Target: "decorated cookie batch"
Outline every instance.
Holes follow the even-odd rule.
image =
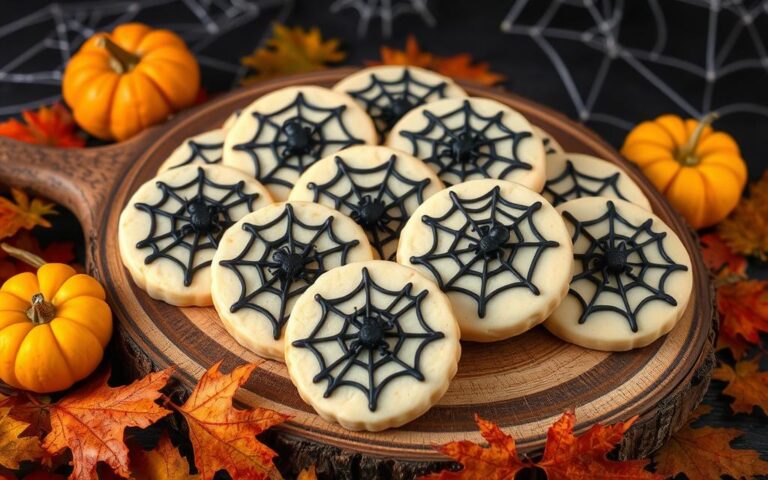
[[[461,352],[460,341],[493,342],[519,335],[539,324],[563,340],[592,349],[620,351],[646,346],[670,331],[685,311],[693,285],[689,254],[673,231],[650,211],[650,203],[638,185],[615,164],[593,156],[566,152],[554,138],[506,105],[487,98],[470,97],[451,80],[420,68],[388,66],[365,69],[342,80],[332,89],[310,86],[287,87],[264,96],[231,115],[221,127],[186,139],[159,168],[157,176],[140,187],[126,205],[119,220],[119,249],[124,264],[136,283],[152,297],[179,306],[214,306],[226,330],[237,342],[262,357],[283,361],[302,398],[324,418],[353,430],[375,431],[400,426],[423,414],[443,396],[456,372]]]

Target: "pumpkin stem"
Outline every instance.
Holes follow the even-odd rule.
[[[27,313],[28,318],[35,324],[43,324],[52,320],[55,316],[55,307],[50,302],[46,301],[42,293],[37,293],[32,296],[31,302],[31,306],[28,310]]]
[[[705,128],[718,118],[718,114],[715,112],[710,112],[701,119],[697,125],[694,131],[685,144],[678,152],[677,158],[678,162],[686,166],[694,166],[698,164],[700,160],[695,154],[695,151]]]
[[[105,35],[99,37],[96,42],[97,46],[104,48],[108,51],[116,66],[115,70],[120,73],[130,72],[140,61],[140,57],[124,49],[111,40],[112,39]]]
[[[10,256],[19,260],[35,268],[39,268],[46,263],[44,259],[25,250],[14,247],[4,242],[0,243],[0,248]]]

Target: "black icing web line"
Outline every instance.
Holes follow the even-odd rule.
[[[187,141],[187,145],[190,149],[190,153],[185,160],[171,167],[173,169],[191,164],[199,159],[204,163],[209,165],[221,163],[222,157],[223,142],[207,143],[198,142],[191,139]],[[208,152],[215,152],[219,152],[214,156],[212,158]]]
[[[348,215],[363,227],[380,258],[385,259],[384,246],[398,239],[403,226],[411,214],[404,204],[410,197],[415,197],[419,206],[424,200],[423,192],[431,180],[427,178],[416,182],[402,175],[396,168],[397,155],[392,155],[388,161],[372,168],[356,168],[348,165],[338,155],[335,159],[337,170],[333,178],[321,185],[312,182],[307,185],[313,193],[313,201],[318,202],[321,196],[327,197],[334,202],[334,208]],[[356,178],[365,178],[371,175],[382,175],[381,180],[370,185],[362,185]],[[350,185],[345,193],[336,193],[331,190],[346,178]],[[396,184],[403,186],[408,190],[399,195],[394,193],[393,188]],[[395,256],[392,252],[389,259]]]
[[[446,98],[445,90],[448,84],[443,81],[433,84],[426,83],[415,79],[406,67],[399,79],[391,80],[384,80],[372,73],[369,77],[370,81],[366,87],[345,92],[364,104],[367,113],[373,118],[380,140],[388,133],[399,119],[412,109],[436,98]]]
[[[269,114],[251,112],[258,123],[252,139],[246,142],[234,145],[234,150],[247,152],[254,164],[255,177],[265,184],[276,184],[291,188],[294,184],[280,177],[281,170],[294,170],[300,174],[315,161],[329,153],[327,150],[337,151],[356,144],[364,144],[363,140],[352,136],[342,118],[348,106],[342,105],[335,107],[322,107],[311,104],[305,98],[303,93],[298,93],[293,101],[284,107]],[[263,173],[259,152],[261,150],[269,152],[276,160],[276,165],[269,170]],[[325,130],[327,126],[335,124],[343,134],[340,138],[328,138]],[[274,119],[290,112],[296,113],[279,123]],[[324,115],[319,121],[312,121],[306,114]]]
[[[478,306],[478,316],[483,319],[488,303],[497,295],[512,288],[525,288],[535,295],[539,295],[540,290],[533,282],[533,276],[540,258],[546,249],[559,246],[558,242],[546,239],[538,230],[533,218],[543,205],[540,201],[526,206],[507,201],[499,194],[501,189],[497,186],[477,198],[462,199],[454,192],[449,193],[452,203],[451,208],[440,217],[422,216],[422,220],[432,231],[432,246],[424,255],[410,257],[410,263],[424,266],[433,274],[442,290],[460,292],[474,299]],[[514,264],[518,253],[526,249],[535,249],[526,271],[521,272]],[[453,262],[458,269],[454,275],[446,278],[440,272],[439,265],[441,261]],[[445,222],[457,213],[463,220],[462,226],[456,229],[445,226]],[[438,237],[441,233],[449,235],[452,239],[448,247],[438,251]],[[461,280],[469,277],[478,278],[479,287],[471,289],[460,285]],[[508,278],[503,284],[495,288],[489,288],[489,282],[502,274]],[[527,236],[522,226],[527,227],[530,232]]]
[[[620,199],[627,200],[618,187],[618,183],[621,173],[617,172],[606,177],[601,177],[589,175],[579,171],[574,165],[571,160],[566,160],[566,165],[564,170],[556,177],[546,182],[543,191],[552,195],[552,204],[556,206],[569,200],[575,198],[605,196],[606,191],[610,190]],[[573,184],[569,188],[563,191],[558,191],[554,188],[559,184],[564,182],[570,182]],[[599,184],[596,188],[590,188],[583,183],[585,182],[595,182]]]
[[[234,184],[218,184],[207,178],[204,168],[198,168],[196,177],[188,182],[177,186],[173,186],[161,181],[156,181],[156,186],[163,194],[155,204],[136,203],[134,207],[150,215],[150,226],[148,236],[136,244],[138,249],[151,248],[152,252],[144,260],[145,264],[150,264],[159,258],[168,260],[179,266],[183,270],[185,287],[191,285],[195,273],[211,264],[210,259],[196,264],[196,256],[201,250],[216,249],[225,230],[235,223],[236,219],[231,218],[229,210],[245,203],[249,211],[253,211],[253,202],[259,197],[258,193],[248,194],[244,192],[245,182],[241,181]],[[197,190],[191,198],[186,198],[180,193],[194,186]],[[158,218],[166,218],[170,223],[160,231],[158,223]],[[173,252],[185,253],[186,258],[178,258]],[[217,198],[213,192],[221,193]]]
[[[607,211],[602,215],[590,221],[579,221],[568,211],[563,211],[563,217],[573,224],[575,228],[572,240],[574,245],[582,235],[591,242],[584,253],[574,253],[574,258],[581,262],[582,272],[573,276],[571,284],[584,280],[592,283],[596,289],[592,297],[588,299],[572,288],[568,292],[580,302],[583,310],[577,323],[584,324],[592,314],[602,311],[617,313],[626,319],[633,332],[638,332],[637,313],[650,302],[658,300],[675,307],[678,302],[663,289],[670,274],[676,271],[687,271],[688,267],[676,263],[667,253],[663,244],[667,232],[653,232],[652,227],[653,219],[650,218],[640,225],[634,225],[619,214],[612,201],[606,201]],[[627,295],[634,289],[643,289],[649,293],[633,309]],[[600,304],[600,297],[605,294],[620,296],[622,303],[622,308],[609,304]],[[608,222],[608,232],[598,238],[590,232],[590,227],[602,224]],[[651,270],[662,270],[657,285],[653,285],[645,277]],[[664,263],[650,261],[646,249],[655,248]],[[616,227],[622,225],[634,231],[630,236],[616,232]],[[641,235],[649,238],[640,240]]]
[[[425,347],[431,342],[444,338],[444,334],[431,328],[424,318],[421,303],[428,293],[427,289],[414,295],[411,282],[398,291],[385,289],[372,280],[367,268],[362,268],[362,280],[354,290],[338,298],[328,299],[316,294],[315,299],[322,307],[322,316],[308,338],[293,341],[295,347],[308,349],[315,355],[321,370],[313,378],[313,382],[328,381],[324,396],[329,397],[338,387],[347,386],[361,390],[367,397],[369,409],[375,412],[379,395],[384,387],[397,377],[410,376],[422,382],[425,378],[420,369],[421,356]],[[336,316],[343,320],[338,332],[331,335],[318,336],[330,317]],[[419,342],[411,363],[399,357],[400,351],[407,342]],[[417,331],[407,331],[401,320],[402,316],[414,312],[419,327]],[[340,355],[335,358],[326,358],[320,350],[320,345],[334,344],[338,346]],[[364,369],[367,377],[365,384],[346,378],[356,368]],[[377,378],[377,372],[381,367],[396,365],[396,370],[381,378]],[[361,291],[364,295],[364,304],[359,308],[346,303],[355,298]]]
[[[469,101],[465,100],[459,108],[439,116],[426,109],[422,112],[429,122],[421,131],[400,131],[400,135],[409,140],[414,154],[428,163],[434,164],[441,179],[450,187],[445,177],[452,175],[458,177],[460,182],[466,181],[469,177],[478,175],[484,178],[504,178],[511,172],[518,169],[527,170],[533,169],[531,165],[519,159],[517,150],[522,140],[533,135],[530,131],[515,132],[502,123],[503,111],[490,116],[481,115],[473,109]],[[508,156],[497,150],[497,142],[511,141],[511,147]],[[500,173],[494,176],[488,170],[498,164],[506,165]],[[447,125],[455,118],[459,118],[461,122],[460,126],[451,128]],[[426,156],[420,152],[420,143],[426,144],[427,148]],[[501,131],[493,137],[491,131],[494,127]],[[478,129],[477,124],[483,124]]]
[[[242,251],[235,258],[220,261],[221,265],[231,270],[240,282],[240,294],[238,300],[229,307],[232,313],[242,309],[252,309],[264,315],[272,324],[274,340],[278,340],[289,315],[286,311],[288,302],[302,293],[314,282],[316,278],[329,269],[326,263],[327,258],[338,254],[340,266],[346,264],[349,251],[360,243],[356,240],[346,242],[338,238],[333,229],[334,216],[329,216],[322,224],[309,225],[296,218],[292,204],[286,204],[285,210],[273,220],[263,225],[244,223],[241,228],[251,236]],[[262,306],[258,300],[263,295],[276,296],[280,302],[280,307],[277,315]],[[253,290],[248,291],[244,272],[252,267],[258,276],[260,285]],[[266,240],[262,233],[274,228],[284,228],[284,234],[274,240]],[[298,230],[313,232],[312,236],[308,242],[300,242],[295,237]],[[257,260],[247,258],[257,244],[261,244],[265,249]],[[334,245],[323,250],[318,249],[317,242],[324,237],[331,241]]]

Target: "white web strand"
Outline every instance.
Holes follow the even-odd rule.
[[[371,21],[378,17],[381,21],[381,28],[383,36],[387,38],[391,36],[395,20],[399,17],[405,15],[418,15],[427,26],[432,27],[436,26],[436,21],[429,9],[426,0],[335,0],[330,7],[330,13],[337,13],[346,9],[352,9],[358,14],[359,18],[357,32],[359,37],[366,37]]]

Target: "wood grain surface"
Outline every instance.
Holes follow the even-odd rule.
[[[566,343],[538,327],[518,337],[492,344],[464,343],[459,372],[444,398],[424,416],[403,427],[379,433],[350,432],[320,419],[298,396],[282,363],[264,361],[237,397],[243,404],[269,407],[294,416],[292,420],[266,437],[291,471],[318,462],[320,471],[341,478],[406,478],[435,467],[444,459],[431,446],[458,439],[480,440],[473,421],[474,413],[493,420],[514,436],[521,451],[531,453],[543,448],[547,428],[565,409],[576,408],[578,432],[597,422],[612,423],[638,414],[641,418],[627,434],[619,453],[621,457],[645,456],[661,446],[685,421],[706,390],[714,363],[713,350],[716,322],[710,278],[701,261],[696,237],[640,173],[591,131],[553,111],[500,90],[463,83],[471,95],[490,97],[509,105],[554,136],[567,151],[589,153],[617,163],[639,184],[652,203],[653,210],[679,234],[694,263],[694,293],[688,309],[674,331],[647,347],[624,353],[597,352]],[[338,69],[284,78],[251,86],[215,99],[166,123],[118,145],[80,150],[47,149],[0,138],[0,181],[27,188],[68,206],[81,221],[87,244],[88,269],[105,283],[118,326],[117,344],[129,369],[136,375],[175,364],[182,384],[192,386],[209,365],[223,358],[225,370],[259,358],[239,345],[225,332],[212,308],[178,308],[152,299],[134,285],[119,258],[116,239],[119,214],[137,187],[154,176],[158,166],[185,137],[219,126],[232,111],[279,87],[301,84],[331,85],[354,69]]]

